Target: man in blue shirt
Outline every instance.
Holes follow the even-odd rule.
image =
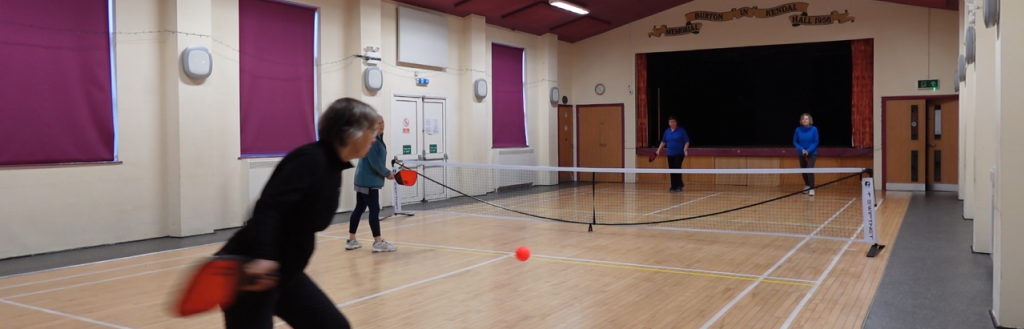
[[[685,157],[688,153],[688,149],[690,140],[685,130],[678,126],[677,120],[674,116],[670,116],[668,121],[670,128],[666,130],[664,134],[656,154],[660,155],[663,147],[667,149],[668,163],[669,169],[680,169]],[[684,185],[682,178],[682,174],[674,173],[669,175],[671,176],[671,186],[669,191],[681,192]]]

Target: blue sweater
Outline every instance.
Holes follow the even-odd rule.
[[[802,155],[802,150],[807,150],[810,155],[817,155],[817,148],[819,141],[818,131],[816,127],[812,126],[799,126],[795,132],[793,140],[794,145],[797,147],[798,155]]]
[[[384,181],[391,173],[385,165],[387,158],[387,153],[386,146],[381,136],[378,136],[377,139],[371,147],[366,156],[359,161],[356,170],[354,184],[356,186],[370,188],[382,188],[384,185]]]
[[[666,143],[667,155],[670,156],[676,156],[684,153],[685,144],[689,142],[690,140],[685,130],[681,127],[677,127],[675,131],[670,128],[665,131],[662,142]]]

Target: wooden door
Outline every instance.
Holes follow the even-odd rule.
[[[958,103],[958,99],[948,99],[928,101],[927,126],[927,186],[928,190],[957,191],[958,187]]]
[[[892,100],[886,101],[885,120],[885,136],[884,147],[886,166],[885,176],[887,190],[903,190],[924,191],[926,186],[926,149],[927,131],[925,125],[925,120],[927,109],[925,100],[920,99],[916,100]]]
[[[623,105],[591,105],[577,107],[579,139],[579,166],[595,168],[624,168],[624,148]],[[596,174],[596,180],[603,182],[624,182],[624,174]],[[589,181],[590,177],[581,177],[580,180]]]
[[[574,117],[572,105],[559,105],[558,108],[558,167],[574,167],[573,148],[573,139],[575,135],[575,126],[573,122]],[[559,172],[559,182],[572,181],[572,172]]]

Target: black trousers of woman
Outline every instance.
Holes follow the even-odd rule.
[[[685,156],[685,154],[678,154],[680,155],[668,156],[668,164],[670,169],[681,169]],[[682,179],[682,174],[674,173],[670,174],[671,178],[671,190],[681,190],[684,186]]]
[[[350,228],[349,233],[354,234],[357,232],[360,219],[364,211],[369,207],[369,223],[373,236],[376,237],[381,236],[379,218],[380,207],[379,200],[379,189],[370,189],[369,194],[357,193],[357,203],[355,208],[352,212],[350,219]]]
[[[285,283],[267,291],[257,292],[244,291],[239,293],[234,304],[224,311],[226,325],[226,329],[270,329],[274,327],[273,316],[277,315],[295,329],[350,329],[350,324],[334,304],[304,272]]]
[[[806,156],[800,156],[799,158],[801,168],[814,168],[816,159],[816,155],[812,155]],[[815,179],[814,174],[810,173],[802,174],[805,185],[813,189],[815,186]]]

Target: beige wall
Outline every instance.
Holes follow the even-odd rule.
[[[247,185],[243,160],[239,160],[239,72],[237,0],[134,0],[116,2],[116,29],[123,32],[169,30],[212,35],[219,42],[200,37],[162,33],[119,35],[116,40],[119,147],[120,165],[1,169],[0,179],[0,258],[166,236],[188,236],[241,225],[247,217]],[[397,3],[378,0],[296,0],[300,3],[319,8],[321,30],[319,84],[321,110],[340,97],[354,97],[373,105],[386,119],[390,119],[392,93],[440,95],[448,97],[448,137],[451,162],[495,163],[490,146],[490,96],[480,101],[472,97],[472,81],[480,77],[490,81],[490,42],[499,42],[527,48],[527,80],[545,80],[529,86],[527,103],[531,146],[537,163],[552,162],[554,137],[547,128],[554,116],[553,107],[546,101],[549,87],[558,84],[560,50],[569,47],[552,36],[537,36],[488,26],[480,16],[449,17],[449,69],[397,66]],[[193,44],[208,46],[214,55],[214,73],[206,80],[191,80],[180,72],[180,51]],[[361,54],[363,46],[381,47],[385,85],[381,91],[372,94],[363,87],[362,76],[366,63],[350,55]],[[354,171],[347,171],[339,210],[348,210],[354,206],[351,181]],[[385,187],[381,204],[391,206],[391,188]],[[415,74],[431,79],[429,86],[416,86]]]
[[[628,93],[627,87],[635,84],[634,54],[641,53],[674,51],[873,38],[875,42],[874,137],[876,168],[881,168],[881,96],[954,94],[951,73],[956,68],[957,40],[957,12],[873,1],[836,0],[824,1],[810,1],[810,15],[827,15],[833,10],[849,10],[856,22],[826,26],[810,26],[792,27],[784,16],[768,19],[744,18],[727,22],[705,22],[701,34],[664,37],[647,37],[653,26],[680,26],[685,24],[685,14],[695,10],[722,11],[755,5],[766,8],[777,4],[772,2],[737,0],[698,0],[665,11],[597,36],[575,43],[573,49],[573,93],[576,97],[575,104],[622,103],[626,106],[626,167],[635,167],[635,156],[628,156],[635,146],[635,97]],[[916,80],[928,78],[940,79],[940,88],[937,92],[917,90]],[[592,89],[598,83],[603,83],[608,89],[603,96],[596,95]],[[881,173],[876,170],[876,179],[880,179]]]

